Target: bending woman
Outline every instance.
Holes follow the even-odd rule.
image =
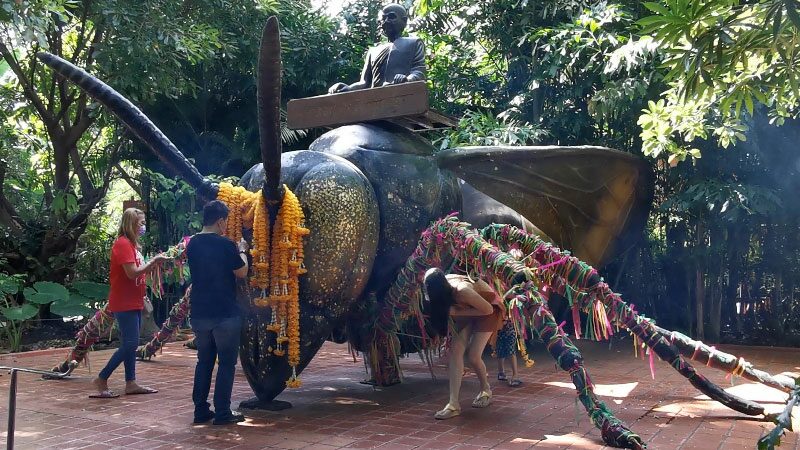
[[[499,297],[488,284],[480,280],[474,282],[464,275],[445,275],[441,270],[433,268],[427,271],[424,278],[424,289],[429,302],[430,322],[438,336],[447,336],[449,319],[453,317],[454,329],[450,342],[449,359],[449,401],[446,406],[435,414],[435,419],[446,419],[460,415],[459,396],[464,367],[464,356],[467,352],[467,361],[476,373],[480,382],[480,391],[471,406],[478,408],[487,407],[491,402],[492,394],[488,379],[487,370],[482,358],[483,351],[492,336],[502,325],[504,307]]]
[[[144,307],[144,298],[146,294],[145,276],[168,258],[160,253],[144,265],[139,239],[146,231],[144,212],[135,208],[129,208],[124,211],[118,232],[118,236],[112,246],[110,268],[110,289],[107,310],[112,312],[119,329],[120,345],[93,383],[98,393],[89,396],[95,398],[112,398],[120,396],[108,388],[108,379],[116,368],[122,363],[125,369],[125,393],[129,395],[154,393],[158,390],[141,386],[136,383],[135,371],[136,351],[139,341],[139,333],[141,321],[141,312]]]

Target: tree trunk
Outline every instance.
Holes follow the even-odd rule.
[[[75,261],[75,257],[74,253],[78,243],[78,239],[84,232],[88,224],[89,214],[85,214],[80,217],[75,217],[65,229],[57,230],[53,229],[49,230],[41,244],[40,250],[37,259],[43,267],[47,267],[51,268],[43,280],[62,283],[72,275]],[[66,258],[66,261],[57,264],[53,264],[51,258],[58,257]]]
[[[694,328],[694,315],[692,309],[692,305],[691,296],[693,293],[692,285],[693,287],[693,273],[689,270],[685,270],[685,283],[687,295],[687,301],[685,307],[685,315],[686,319],[687,329],[690,334]]]
[[[62,283],[73,273],[74,267],[75,251],[80,237],[86,230],[92,212],[105,195],[109,183],[105,181],[102,187],[86,193],[79,200],[78,211],[68,220],[51,223],[43,237],[39,251],[36,258],[42,266],[49,269],[43,280]],[[58,264],[53,263],[52,257],[59,257],[63,260]]]
[[[739,288],[741,281],[744,268],[743,251],[742,249],[743,245],[749,245],[749,233],[742,233],[738,224],[729,224],[728,229],[727,247],[728,261],[727,267],[728,279],[723,300],[724,301],[723,310],[726,320],[730,323],[735,323],[737,335],[742,333],[742,309],[745,307],[741,299],[744,295],[739,295]],[[737,301],[740,305],[740,310],[737,312],[736,305]],[[748,236],[747,240],[742,239],[744,235]]]
[[[695,311],[696,335],[699,340],[705,339],[704,327],[705,319],[704,315],[705,289],[705,282],[704,259],[700,258],[700,249],[705,248],[705,231],[701,216],[697,218],[698,222],[696,226],[695,244]]]
[[[764,273],[761,265],[754,271],[754,281],[751,292],[753,317],[751,318],[755,321],[759,321],[761,316],[766,308],[766,305],[762,304],[762,299],[763,277]]]
[[[674,322],[673,328],[683,330],[686,334],[691,334],[693,329],[693,300],[692,293],[693,279],[693,267],[691,266],[686,244],[688,240],[688,229],[684,223],[666,223],[665,228],[666,246],[666,259],[662,269],[666,284],[666,299],[667,305],[663,305],[664,316],[670,321]],[[642,284],[647,281],[641,280]]]
[[[785,338],[785,325],[786,321],[784,315],[785,315],[782,292],[783,276],[782,270],[778,269],[774,275],[774,287],[771,294],[772,310],[772,323],[775,330],[777,344],[781,344]]]
[[[0,158],[0,224],[10,231],[13,236],[18,237],[22,231],[22,227],[18,219],[16,210],[13,205],[9,202],[5,196],[3,186],[7,169],[7,163]]]
[[[698,263],[695,273],[695,310],[696,332],[696,336],[697,340],[705,340],[704,331],[704,311],[705,289],[705,275]]]
[[[721,278],[716,278],[718,285],[712,288],[711,305],[709,313],[710,317],[709,338],[710,341],[716,343],[720,342],[721,338],[721,319],[723,290],[721,284]]]
[[[48,130],[53,150],[54,180],[54,187],[57,195],[68,192],[70,167],[69,162],[69,149],[64,146],[62,142],[65,138],[64,133],[53,128]]]
[[[711,232],[712,240],[711,244],[714,251],[712,257],[714,262],[709,269],[709,279],[713,284],[711,288],[709,315],[709,334],[708,339],[712,342],[718,343],[721,339],[722,309],[723,299],[726,290],[724,284],[725,264],[724,266],[725,255],[731,255],[727,250],[730,240],[725,229],[718,225],[714,225]]]

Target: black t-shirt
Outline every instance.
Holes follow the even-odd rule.
[[[242,267],[244,263],[239,254],[236,245],[229,239],[213,233],[199,233],[192,237],[186,250],[192,281],[192,290],[190,298],[190,313],[192,318],[226,318],[238,316],[241,312],[236,300],[236,280],[233,271]]]

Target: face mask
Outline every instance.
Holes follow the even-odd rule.
[[[143,236],[146,232],[146,227],[145,225],[141,225],[138,229],[138,232],[139,236]]]

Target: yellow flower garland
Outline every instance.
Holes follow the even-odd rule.
[[[243,208],[253,201],[253,194],[240,186],[234,186],[229,183],[221,183],[217,199],[222,201],[229,207],[229,213],[226,232],[225,234],[237,244],[242,237]]]
[[[272,233],[272,245],[270,246],[270,230],[266,205],[261,191],[255,193],[229,183],[221,183],[217,199],[226,203],[230,210],[226,235],[237,242],[241,237],[243,228],[253,228],[253,239],[250,253],[253,259],[250,284],[261,295],[252,301],[255,307],[270,307],[272,312],[271,322],[266,329],[277,333],[276,346],[269,349],[276,356],[287,356],[292,373],[286,384],[287,388],[301,387],[301,382],[295,371],[300,359],[299,312],[299,275],[307,273],[303,263],[303,237],[310,233],[304,226],[304,216],[298,198],[284,185],[284,196]]]

